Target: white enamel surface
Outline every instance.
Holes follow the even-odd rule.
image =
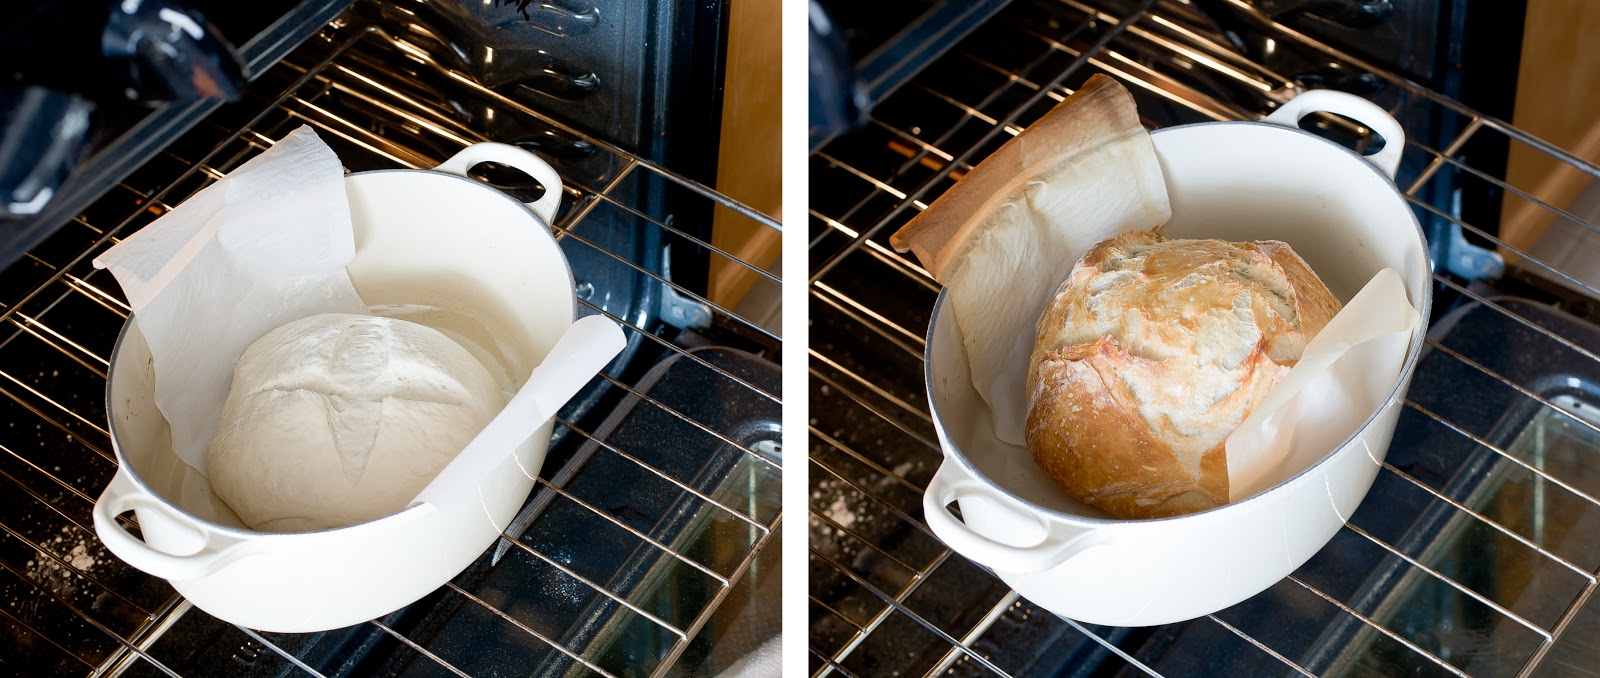
[[[967,364],[947,299],[941,294],[927,343],[928,382],[937,433],[946,458],[923,501],[930,527],[959,553],[991,568],[1023,597],[1057,614],[1091,623],[1136,626],[1175,622],[1215,612],[1266,589],[1314,555],[1349,518],[1373,482],[1391,437],[1426,325],[1417,326],[1397,390],[1353,439],[1304,473],[1257,496],[1200,514],[1162,520],[1124,521],[1072,500],[1051,483],[1022,447],[1006,445],[994,437],[984,405],[971,385]],[[1152,135],[1165,174],[1175,217],[1163,230],[1173,238],[1278,239],[1293,246],[1341,300],[1348,300],[1384,266],[1399,270],[1414,308],[1426,319],[1431,292],[1425,242],[1411,210],[1387,176],[1348,151],[1303,132],[1263,123],[1216,123],[1167,128]],[[965,523],[950,517],[942,502],[957,499]],[[1397,126],[1386,127],[1391,149],[1403,145]]]
[[[544,194],[537,201],[527,204],[532,211],[547,223],[553,223],[562,193],[562,183],[556,171],[538,157],[516,146],[494,142],[482,142],[468,146],[438,166],[436,170],[464,176],[474,166],[483,162],[494,162],[508,165],[522,171],[537,180],[545,189]]]
[[[131,318],[113,357],[108,389],[113,445],[122,467],[96,505],[96,530],[112,551],[136,567],[167,579],[196,606],[224,620],[267,631],[300,632],[337,628],[380,616],[422,597],[456,575],[493,543],[529,494],[546,453],[553,423],[546,421],[527,443],[507,452],[490,473],[452,493],[379,520],[324,532],[290,534],[250,532],[209,490],[203,477],[174,460],[165,422],[154,405],[148,346]],[[575,309],[570,270],[547,226],[522,204],[481,184],[452,175],[423,171],[382,171],[346,177],[358,248],[349,273],[366,304],[435,305],[449,312],[434,319],[425,313],[404,316],[426,324],[444,323],[461,335],[500,354],[513,382],[519,386],[572,323]],[[133,508],[145,539],[142,543],[112,523],[114,514]]]

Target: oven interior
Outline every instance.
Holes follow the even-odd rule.
[[[577,104],[518,82],[488,83],[440,39],[443,24],[401,20],[420,4],[359,1],[254,79],[240,100],[217,108],[183,134],[161,140],[150,158],[0,273],[0,376],[5,425],[0,442],[0,641],[0,662],[16,673],[35,675],[422,676],[716,675],[770,646],[777,637],[782,463],[778,329],[755,296],[776,304],[779,274],[711,245],[713,212],[754,232],[780,230],[778,222],[707,187],[707,167],[672,165],[673,152],[636,139],[613,117],[590,116],[601,104],[564,90]],[[534,491],[500,541],[449,583],[410,606],[364,624],[310,635],[266,633],[227,624],[182,600],[165,582],[127,566],[99,545],[89,516],[94,500],[116,469],[102,403],[110,350],[130,308],[112,277],[90,265],[93,257],[302,125],[311,125],[349,170],[432,167],[470,143],[490,140],[521,145],[546,157],[563,177],[565,193],[554,228],[574,271],[581,314],[604,314],[624,326],[629,348],[557,416],[557,436]],[[705,272],[714,261],[749,271],[751,292],[739,305],[709,298]],[[527,201],[545,190],[524,174],[485,162],[474,176]],[[527,9],[550,25],[553,17],[583,15],[564,4],[546,2]],[[608,44],[597,30],[563,58],[578,62]],[[607,103],[630,101],[624,93],[603,93]]]
[[[950,28],[958,37],[872,105],[859,125],[811,153],[808,302],[811,325],[809,458],[809,667],[812,676],[939,675],[1589,675],[1600,662],[1600,605],[1593,601],[1600,556],[1600,421],[1595,282],[1585,269],[1595,250],[1578,250],[1600,226],[1591,188],[1569,203],[1553,204],[1534,186],[1507,180],[1508,157],[1533,154],[1595,180],[1600,170],[1509,125],[1515,83],[1482,62],[1517,59],[1520,7],[1425,3],[1015,0],[983,22]],[[942,460],[923,389],[923,337],[939,286],[909,257],[891,249],[887,238],[963,174],[1096,73],[1112,75],[1130,88],[1147,127],[1261,117],[1304,88],[1335,87],[1367,96],[1393,113],[1408,132],[1397,182],[1426,230],[1434,263],[1435,317],[1387,459],[1360,509],[1326,547],[1290,576],[1238,605],[1190,622],[1146,628],[1111,628],[1060,618],[1035,606],[933,536],[922,517],[922,492]],[[1519,209],[1550,217],[1567,246],[1517,247],[1501,237],[1502,214]],[[856,68],[916,37],[867,23],[837,31],[853,40]],[[1343,119],[1322,116],[1301,125],[1360,151],[1370,142],[1364,130]],[[937,13],[939,2],[893,2],[906,18]]]

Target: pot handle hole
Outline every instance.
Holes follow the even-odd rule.
[[[438,166],[434,170],[467,177],[469,169],[483,162],[494,162],[510,166],[531,176],[544,188],[544,193],[536,202],[526,203],[547,225],[553,225],[563,192],[562,183],[558,173],[543,159],[532,153],[516,146],[493,142],[482,142],[468,146]]]
[[[1013,501],[980,482],[968,478],[965,473],[946,461],[936,473],[924,494],[923,505],[925,518],[931,530],[950,547],[969,559],[996,570],[1028,574],[1042,572],[1058,566],[1091,547],[1106,542],[1095,530],[1056,523],[1015,505]],[[999,541],[976,531],[967,523],[956,518],[947,508],[950,503],[962,500],[985,502],[1006,514],[1006,519],[1022,524],[1033,523],[1035,533],[1044,535],[1031,545],[1019,546]]]
[[[1263,122],[1298,128],[1301,119],[1314,112],[1334,113],[1351,119],[1365,126],[1384,140],[1383,149],[1364,158],[1392,179],[1395,177],[1404,147],[1405,137],[1402,125],[1384,109],[1362,97],[1339,91],[1322,89],[1307,91],[1295,97],[1264,118]]]
[[[178,511],[134,482],[125,469],[119,469],[95,504],[92,515],[96,532],[108,550],[137,569],[168,580],[183,581],[207,576],[246,555],[241,540],[214,532]],[[117,516],[133,509],[143,522],[164,522],[166,548],[160,549],[129,533],[117,520]]]

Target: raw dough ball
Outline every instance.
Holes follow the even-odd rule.
[[[253,529],[274,532],[312,531],[355,524],[399,512],[504,406],[505,399],[488,370],[463,347],[433,328],[402,320],[351,314],[321,314],[285,324],[254,342],[239,359],[216,433],[208,449],[208,474],[215,492]]]

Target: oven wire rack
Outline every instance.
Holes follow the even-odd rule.
[[[432,68],[431,58],[395,34],[337,22],[258,80],[254,97],[213,114],[0,276],[0,320],[9,330],[0,341],[0,406],[8,409],[0,448],[0,584],[0,668],[65,675],[184,675],[177,661],[163,655],[161,639],[175,624],[198,615],[220,624],[179,597],[165,582],[132,569],[100,546],[88,515],[114,467],[102,402],[113,339],[130,310],[110,274],[89,265],[94,256],[267,147],[296,126],[311,124],[349,166],[431,168],[467,144],[492,140],[410,93],[373,55]],[[452,581],[435,594],[466,608],[497,634],[505,647],[465,648],[479,653],[540,647],[559,668],[545,675],[667,675],[779,533],[781,452],[696,420],[614,375],[615,366],[598,377],[640,410],[651,410],[682,423],[683,439],[660,441],[663,447],[699,442],[735,450],[744,490],[714,492],[684,473],[658,464],[652,450],[620,448],[604,435],[558,416],[558,430],[580,438],[591,454],[655,483],[647,491],[680,496],[709,521],[743,536],[712,556],[691,552],[629,517],[627,506],[601,505],[548,464],[532,496],[635,543],[638,553],[698,580],[704,599],[682,598],[669,615],[608,588],[607,573],[529,543],[509,529],[491,558],[521,559],[550,571],[570,590],[616,608],[607,624],[649,640],[656,649],[645,661],[623,660],[495,606],[494,593]],[[631,274],[641,275],[710,310],[713,321],[776,347],[782,340],[770,331],[599,244],[597,214],[605,210],[660,230],[665,241],[701,247],[755,273],[758,287],[780,285],[780,277],[684,232],[668,217],[647,213],[637,196],[618,188],[644,174],[772,230],[781,230],[779,222],[693,181],[477,84],[465,76],[437,66],[438,79],[532,128],[548,129],[587,146],[603,173],[566,179],[562,212],[554,225],[558,239],[580,242]],[[579,291],[582,313],[604,313],[623,326],[631,339],[705,373],[722,392],[777,410],[781,393],[663,338],[636,318],[613,315]],[[254,671],[284,675],[323,675],[292,649],[294,636],[234,627],[232,656]],[[442,648],[376,619],[370,623],[425,675],[469,675],[462,648]],[[486,673],[528,675],[513,659]],[[266,95],[260,82],[288,83]]]
[[[1071,0],[1015,2],[880,104],[864,127],[812,153],[808,295],[811,323],[809,359],[809,669],[812,675],[1057,675],[1036,662],[1063,637],[1085,641],[1066,666],[1086,675],[1324,675],[1403,670],[1419,675],[1595,675],[1600,649],[1595,639],[1567,632],[1581,619],[1585,629],[1600,629],[1600,603],[1593,602],[1600,562],[1593,536],[1587,553],[1545,546],[1543,528],[1485,508],[1454,485],[1390,463],[1403,443],[1400,433],[1366,504],[1376,496],[1403,496],[1511,552],[1544,583],[1526,597],[1509,599],[1406,534],[1406,516],[1357,515],[1334,540],[1341,550],[1366,554],[1371,562],[1331,565],[1320,555],[1258,597],[1219,613],[1140,636],[1174,638],[1170,653],[1127,642],[1133,632],[1062,619],[1033,605],[936,539],[922,518],[921,495],[941,460],[922,384],[923,333],[939,286],[914,260],[889,248],[887,237],[967,171],[1096,72],[1112,75],[1132,90],[1142,111],[1164,110],[1179,123],[1258,118],[1299,92],[1286,78],[1240,56],[1180,2],[1124,2],[1115,13]],[[1600,169],[1493,117],[1489,117],[1256,13],[1280,43],[1300,45],[1359,73],[1370,73],[1402,96],[1401,122],[1424,114],[1453,120],[1460,132],[1437,150],[1408,137],[1399,185],[1421,219],[1442,217],[1546,274],[1594,295],[1600,293],[1576,276],[1496,238],[1423,191],[1446,170],[1503,189],[1507,201],[1530,205],[1587,230],[1600,232],[1600,224],[1588,222],[1474,166],[1458,153],[1474,137],[1501,135],[1600,180]],[[1570,515],[1540,517],[1595,529],[1600,513],[1599,483],[1524,458],[1483,428],[1446,413],[1454,393],[1414,382],[1400,425],[1469,447],[1559,499]],[[1400,612],[1371,598],[1402,586],[1420,586],[1507,629],[1471,654],[1444,638],[1449,631],[1401,621]],[[1585,435],[1600,430],[1595,422],[1457,349],[1430,337],[1427,349],[1491,387]],[[1591,348],[1552,330],[1485,289],[1436,273],[1436,283],[1592,365],[1600,360]],[[1325,572],[1370,567],[1377,561],[1393,562],[1392,578],[1353,588],[1337,586]],[[1219,87],[1244,93],[1226,101],[1209,94]],[[1325,620],[1323,632],[1304,628],[1307,617]]]

